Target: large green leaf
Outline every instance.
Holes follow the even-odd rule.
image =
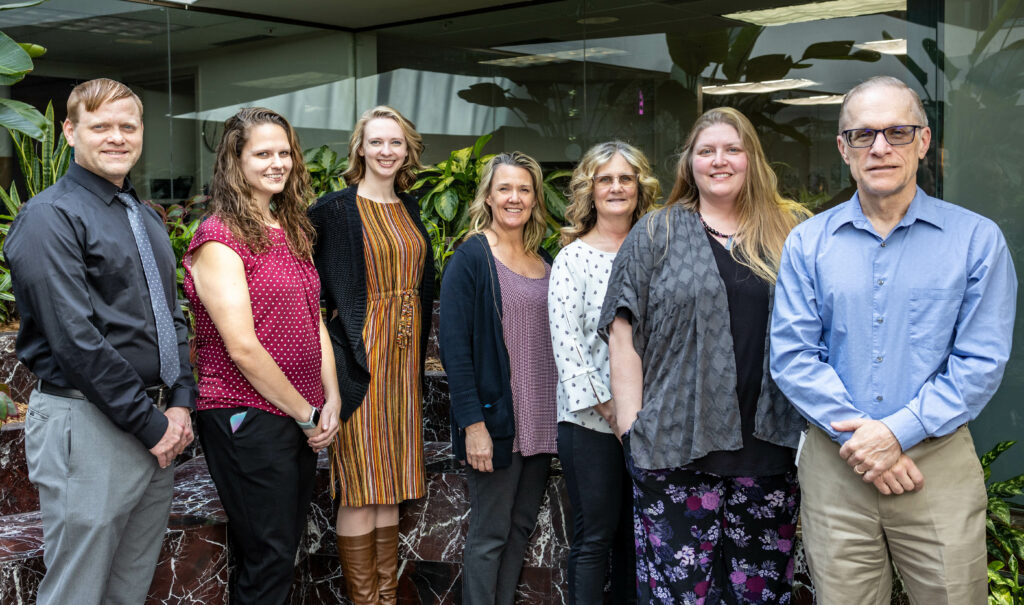
[[[457,193],[452,189],[447,189],[440,193],[435,202],[435,208],[439,216],[447,221],[451,221],[455,218],[459,205],[459,199]]]
[[[11,99],[0,98],[0,126],[9,130],[21,133],[38,140],[43,138],[47,123],[46,117],[33,107],[23,102]]]
[[[483,148],[492,138],[493,134],[489,133],[479,137],[473,145],[471,157],[475,158],[479,158],[481,152]]]
[[[0,31],[0,85],[11,85],[23,79],[33,68],[32,60],[28,53],[17,43]]]
[[[1017,442],[1013,440],[1003,441],[998,443],[988,452],[983,455],[980,460],[981,466],[986,469],[1003,453],[1012,447]]]
[[[41,57],[47,52],[46,48],[40,45],[32,43],[19,43],[19,46],[28,54],[31,59],[35,59]]]

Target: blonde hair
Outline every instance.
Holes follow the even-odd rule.
[[[396,192],[405,191],[416,182],[416,171],[423,168],[420,162],[420,157],[424,147],[422,137],[416,129],[414,124],[395,109],[382,105],[365,111],[355,124],[349,143],[349,166],[343,176],[347,184],[356,185],[364,179],[366,168],[364,157],[358,153],[364,142],[365,127],[370,120],[381,118],[390,119],[396,122],[403,132],[407,147],[407,155],[395,178],[394,186]]]
[[[775,283],[782,250],[786,238],[794,226],[810,215],[809,211],[795,202],[782,197],[778,191],[777,177],[767,161],[759,139],[751,122],[738,110],[727,107],[710,109],[697,119],[686,141],[679,160],[676,180],[665,206],[666,210],[677,203],[693,212],[700,212],[700,195],[693,173],[693,161],[694,147],[698,137],[708,127],[719,124],[731,125],[739,134],[748,162],[744,184],[736,200],[739,222],[737,232],[739,236],[730,251],[734,259],[750,268],[756,276],[770,283]]]
[[[140,117],[143,113],[143,106],[141,100],[129,87],[122,83],[108,78],[98,78],[81,83],[74,87],[68,98],[67,105],[67,119],[73,125],[77,125],[81,110],[88,112],[94,112],[105,103],[128,98],[132,99],[138,108]]]
[[[284,230],[289,247],[296,256],[303,259],[311,259],[314,230],[306,212],[308,202],[312,197],[309,176],[304,163],[302,150],[295,131],[283,116],[267,108],[243,108],[225,122],[225,129],[217,150],[213,174],[209,188],[210,201],[209,213],[218,216],[235,238],[255,253],[265,252],[271,245],[262,211],[253,201],[252,187],[245,178],[241,158],[242,151],[248,141],[252,129],[258,125],[269,124],[280,126],[285,132],[289,143],[292,166],[283,191],[271,197],[271,213]]]
[[[543,240],[547,227],[542,172],[538,163],[532,157],[517,151],[495,155],[485,166],[475,196],[468,209],[469,223],[470,227],[466,237],[485,231],[491,225],[493,218],[491,209],[486,201],[491,192],[494,176],[498,167],[504,165],[525,169],[530,174],[533,186],[535,201],[529,220],[524,228],[523,241],[527,253],[535,255]]]
[[[615,155],[620,155],[632,168],[636,173],[637,183],[637,204],[630,221],[632,226],[648,211],[661,195],[661,187],[653,173],[646,157],[640,150],[622,141],[611,141],[594,145],[583,156],[573,172],[570,184],[570,202],[565,211],[565,218],[568,224],[561,229],[561,245],[564,246],[589,232],[596,225],[597,215],[593,194],[595,175],[600,167],[612,160]]]

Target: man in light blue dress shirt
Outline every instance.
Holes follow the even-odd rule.
[[[986,600],[985,493],[982,473],[966,423],[977,416],[998,388],[1010,351],[1017,287],[1013,264],[1002,233],[990,219],[927,195],[915,184],[918,162],[925,157],[932,136],[919,95],[895,78],[877,76],[849,91],[840,111],[838,148],[858,186],[854,198],[797,226],[787,240],[781,261],[771,332],[771,373],[782,391],[811,423],[798,461],[805,549],[819,604],[889,603],[891,585],[890,560],[897,566],[914,603],[985,604]]]

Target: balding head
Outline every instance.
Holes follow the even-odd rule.
[[[880,87],[890,88],[901,91],[912,99],[912,108],[913,116],[919,125],[928,126],[927,116],[922,102],[918,94],[904,82],[892,76],[875,76],[859,84],[846,93],[840,109],[839,124],[839,132],[850,128],[848,107],[852,99],[868,90]]]

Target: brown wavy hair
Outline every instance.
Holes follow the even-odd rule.
[[[636,174],[638,186],[636,207],[631,218],[631,226],[635,224],[653,205],[661,195],[660,183],[655,176],[645,155],[638,149],[622,141],[611,141],[595,145],[586,152],[574,170],[570,184],[570,202],[565,212],[565,218],[568,224],[561,229],[561,245],[565,246],[593,229],[597,221],[597,213],[593,198],[594,178],[599,168],[613,159],[614,155],[620,155],[632,168]]]
[[[253,199],[252,189],[244,175],[241,159],[241,153],[249,139],[249,134],[253,127],[264,124],[274,124],[284,129],[289,142],[292,166],[283,191],[271,197],[271,214],[280,224],[286,235],[288,246],[299,259],[310,259],[312,255],[313,227],[306,213],[308,203],[312,198],[309,176],[304,163],[302,150],[295,131],[283,116],[267,108],[251,107],[241,109],[225,122],[225,130],[217,149],[213,174],[209,189],[210,198],[209,213],[218,217],[229,229],[234,237],[255,253],[266,252],[271,246],[264,215]]]
[[[407,146],[407,154],[403,164],[396,175],[394,186],[396,192],[405,191],[417,181],[416,172],[423,169],[420,159],[424,147],[422,137],[416,129],[414,124],[395,109],[382,105],[364,112],[355,125],[349,142],[349,166],[343,176],[348,185],[355,185],[362,181],[365,176],[365,159],[358,152],[363,143],[366,124],[372,119],[383,118],[394,120],[404,133]]]
[[[475,196],[468,209],[470,227],[466,238],[486,230],[493,220],[491,208],[486,202],[491,190],[494,176],[498,166],[505,165],[526,169],[531,177],[536,202],[533,207],[530,218],[524,228],[523,241],[527,254],[536,256],[547,229],[542,170],[539,164],[531,157],[518,151],[499,153],[488,161],[483,170]]]
[[[709,110],[697,119],[686,141],[678,163],[676,181],[665,205],[666,210],[677,204],[693,212],[700,212],[700,194],[692,171],[694,147],[698,137],[708,127],[718,124],[731,125],[739,134],[748,162],[744,186],[740,191],[736,202],[739,218],[737,239],[729,252],[734,259],[750,268],[755,275],[769,283],[775,283],[784,241],[793,227],[811,214],[807,209],[793,201],[782,197],[778,191],[777,177],[768,162],[754,127],[742,113],[729,106]]]

